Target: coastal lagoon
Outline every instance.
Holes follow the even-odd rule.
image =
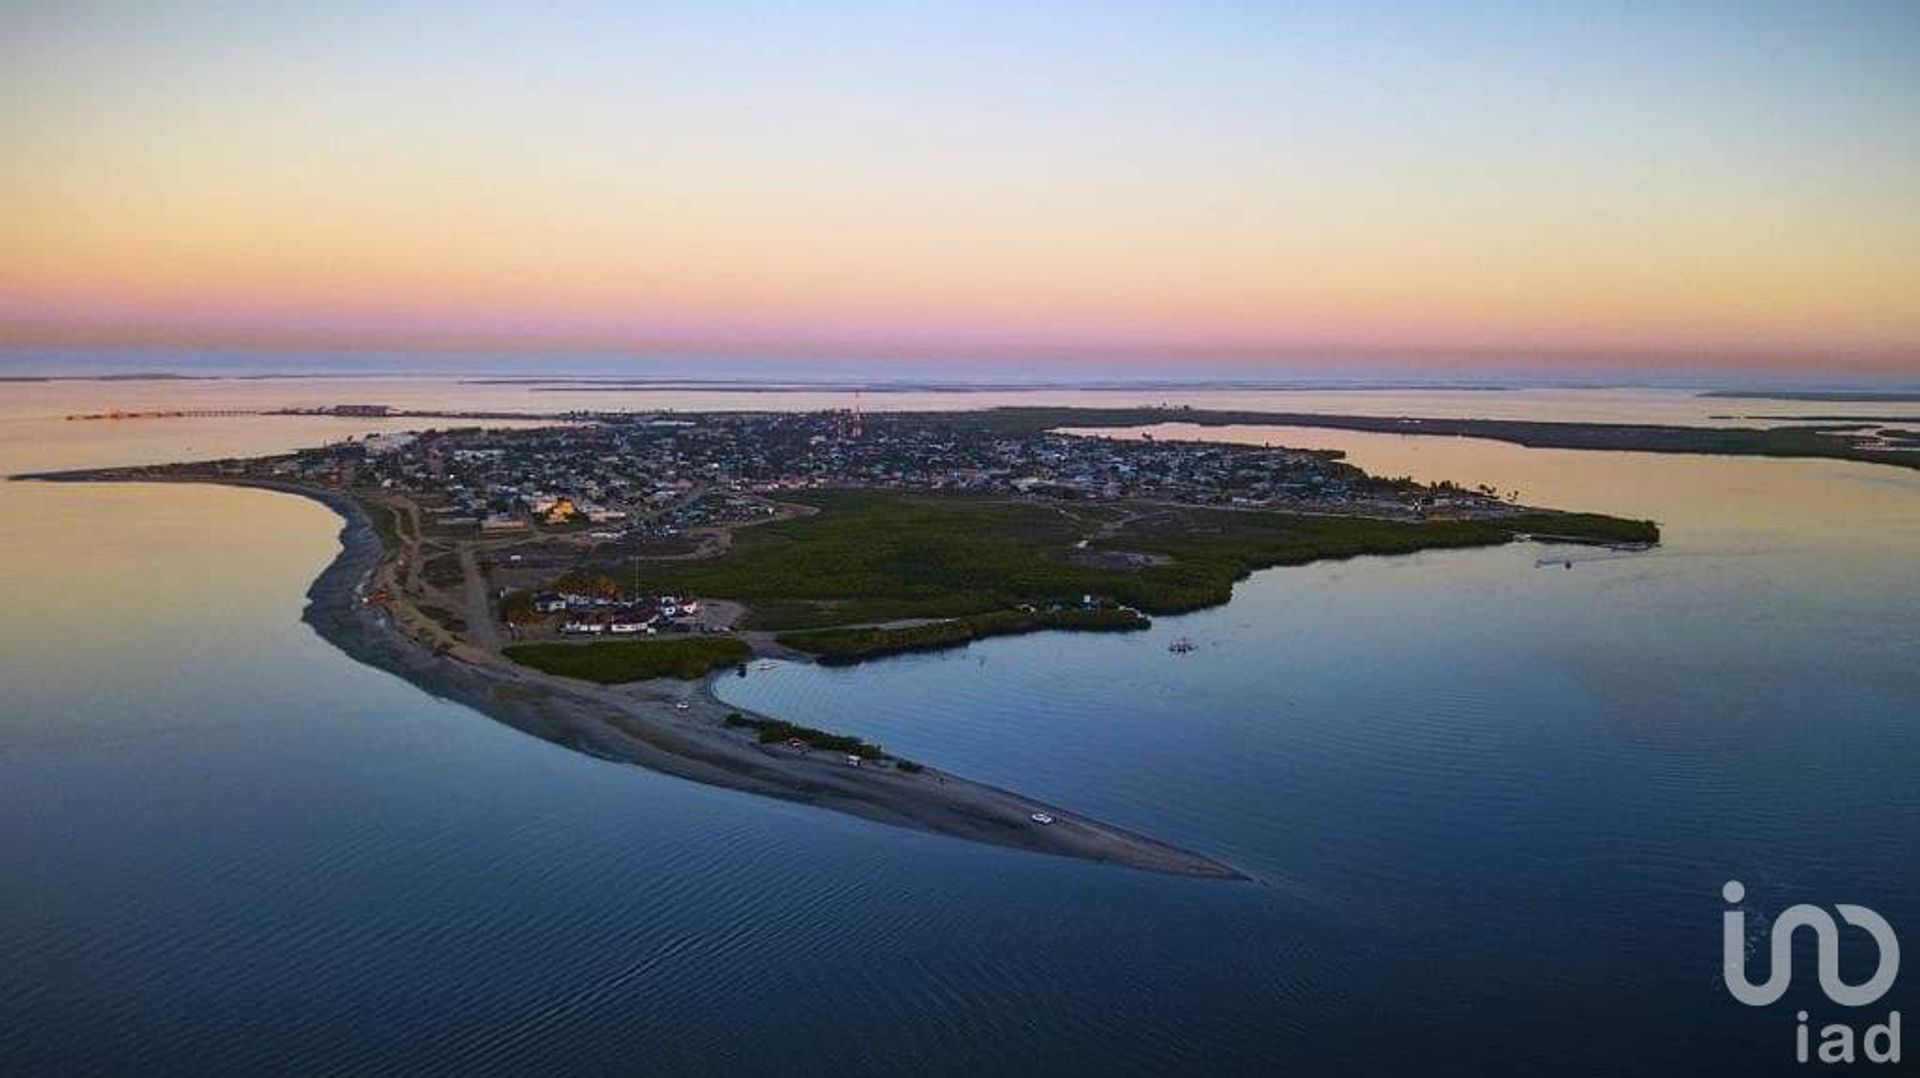
[[[349,660],[298,622],[306,586],[335,551],[338,517],[300,498],[212,487],[0,485],[0,580],[12,602],[0,638],[0,1006],[9,1017],[0,1070],[475,1072],[537,1070],[1010,1073],[1416,1069],[1423,1073],[1750,1073],[1791,1067],[1791,1010],[1742,1008],[1719,984],[1720,884],[1740,878],[1758,914],[1799,901],[1873,906],[1910,938],[1919,927],[1920,473],[1860,464],[1533,450],[1486,442],[1315,431],[1231,430],[1210,435],[1345,449],[1369,471],[1492,484],[1533,503],[1659,519],[1666,541],[1645,555],[1527,544],[1267,570],[1240,584],[1232,603],[1126,635],[1036,634],[839,670],[785,663],[716,685],[729,701],[839,731],[1222,858],[1255,878],[1250,884],[1186,880],[966,844],[677,780],[539,742]],[[59,382],[0,406],[0,472],[262,453],[372,429],[368,421],[266,418],[68,424],[57,416],[123,393]],[[1666,393],[1645,417],[1632,393],[1560,391],[1526,418],[1648,418],[1757,408]],[[391,401],[389,385],[336,379],[321,387],[246,383],[257,405]],[[590,395],[593,407],[718,407],[705,392]],[[1389,411],[1441,416],[1464,403],[1398,390]],[[434,406],[497,407],[496,392],[444,384]],[[1325,410],[1318,402],[1211,392],[1229,406]],[[745,395],[744,407],[840,406],[844,397]],[[198,388],[147,383],[154,400],[192,399]],[[1912,976],[1882,1004],[1912,1012]],[[948,408],[1003,400],[943,394]]]

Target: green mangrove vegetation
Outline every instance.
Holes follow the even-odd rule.
[[[742,727],[755,729],[759,743],[770,744],[797,740],[810,747],[857,756],[863,759],[876,760],[886,758],[881,747],[851,736],[837,734],[780,720],[748,717],[737,711],[726,716],[724,724],[730,727]],[[920,771],[919,764],[908,767],[904,761],[900,768],[904,771]]]
[[[747,643],[731,636],[706,636],[664,640],[630,641],[600,641],[583,644],[548,643],[515,645],[504,648],[504,655],[517,662],[551,674],[608,684],[614,684],[665,677],[689,680],[700,678],[714,669],[739,663],[751,655]]]
[[[1047,629],[1071,629],[1085,631],[1128,631],[1148,628],[1152,622],[1139,612],[1124,607],[1098,606],[1049,609],[1010,609],[950,619],[894,627],[854,627],[795,631],[780,634],[777,639],[783,645],[812,653],[823,665],[847,664],[888,655],[958,646],[975,639]]]
[[[642,571],[648,591],[735,599],[750,605],[749,627],[787,632],[908,619],[958,620],[994,613],[1011,619],[1018,608],[1079,607],[1085,597],[1151,614],[1181,612],[1226,602],[1235,581],[1260,568],[1358,556],[1408,553],[1425,549],[1496,545],[1534,532],[1594,542],[1655,542],[1659,534],[1655,524],[1589,514],[1525,513],[1489,519],[1413,521],[1151,505],[1076,507],[1054,503],[858,490],[820,490],[784,496],[819,512],[737,531],[731,550],[716,559],[650,563]],[[887,639],[849,635],[811,638],[795,644],[850,655]],[[926,631],[964,641],[1001,622],[971,622]]]

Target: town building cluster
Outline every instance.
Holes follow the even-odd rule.
[[[775,512],[764,496],[792,490],[839,487],[965,492],[1069,500],[1137,499],[1207,506],[1268,507],[1411,516],[1439,509],[1484,510],[1500,505],[1494,493],[1373,478],[1328,452],[1206,442],[1080,436],[1054,432],[1006,433],[962,415],[811,413],[636,414],[529,429],[462,429],[371,435],[263,462],[276,476],[353,486],[376,486],[412,496],[445,527],[504,533],[556,526],[577,527],[602,538],[671,536],[685,529],[743,523]]]
[[[696,629],[700,605],[696,598],[671,596],[627,598],[615,595],[589,595],[576,592],[549,591],[532,594],[528,606],[534,616],[563,616],[558,619],[558,631],[566,635],[654,635],[661,632],[687,632]]]

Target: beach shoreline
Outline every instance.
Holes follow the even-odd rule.
[[[712,675],[690,682],[658,680],[606,687],[545,674],[481,649],[445,640],[428,643],[426,620],[400,603],[369,602],[394,562],[367,512],[346,492],[284,482],[199,476],[164,478],[102,472],[22,477],[58,481],[196,482],[292,494],[323,504],[341,518],[340,551],[309,585],[302,619],[327,641],[361,663],[387,671],[438,697],[468,706],[525,733],[602,759],[633,764],[692,781],[820,807],[877,822],[988,844],[1175,875],[1222,879],[1249,878],[1226,864],[1022,795],[926,767],[911,775],[884,764],[850,765],[842,754],[758,743],[752,731],[724,726],[726,715],[745,710],[724,703],[712,691]],[[1032,818],[1036,812],[1052,819],[1043,825]]]

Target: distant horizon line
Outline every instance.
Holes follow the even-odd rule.
[[[1425,347],[1338,345],[1251,349],[1217,349],[1140,346],[1101,348],[835,347],[692,342],[631,347],[524,343],[351,345],[294,342],[131,342],[17,341],[0,334],[0,363],[22,359],[61,366],[65,360],[88,366],[117,360],[136,364],[146,358],[151,369],[122,372],[170,375],[173,361],[272,360],[256,373],[286,375],[288,362],[351,365],[358,374],[375,367],[408,374],[394,364],[413,364],[417,373],[491,375],[514,373],[550,378],[603,373],[567,366],[630,363],[639,368],[716,363],[795,369],[901,367],[910,381],[944,376],[963,383],[1015,365],[1038,365],[1078,381],[1071,368],[1080,367],[1085,377],[1141,381],[1142,367],[1187,367],[1191,373],[1151,375],[1144,379],[1178,383],[1228,380],[1248,382],[1405,379],[1420,383],[1463,379],[1503,383],[1513,377],[1666,381],[1695,378],[1721,384],[1728,379],[1788,377],[1920,382],[1920,352],[1877,353],[1870,357],[1819,349],[1785,348],[1751,352],[1717,348]],[[687,378],[713,372],[686,369]],[[462,361],[472,365],[457,372],[449,368]]]
[[[896,377],[840,378],[745,373],[722,377],[667,374],[653,375],[523,374],[489,370],[364,369],[348,370],[223,371],[115,370],[10,373],[0,364],[0,386],[57,383],[221,382],[398,379],[450,380],[463,385],[513,386],[532,392],[652,392],[717,391],[744,393],[866,392],[882,396],[909,393],[1016,393],[1054,390],[1170,392],[1436,392],[1497,393],[1533,390],[1658,390],[1732,399],[1773,397],[1785,392],[1787,399],[1903,402],[1920,397],[1920,379],[1826,379],[1749,377],[1744,379],[1668,377],[1664,379],[1537,377],[1511,379],[1388,376],[1230,378],[1199,375],[1185,378],[1128,378],[1109,375],[1018,379]]]
[[[1096,343],[1025,338],[973,339],[961,334],[942,342],[874,337],[638,336],[628,339],[584,335],[227,326],[74,323],[0,317],[0,354],[42,351],[74,353],[280,353],[322,358],[436,358],[459,354],[486,360],[746,361],[777,364],[814,363],[977,364],[990,367],[1035,363],[1130,368],[1145,364],[1211,365],[1244,377],[1249,367],[1314,365],[1368,368],[1411,367],[1485,369],[1556,367],[1643,372],[1855,374],[1920,378],[1920,341],[1837,342],[1732,340],[1567,342],[1504,339],[1416,342],[1352,339],[1251,341],[1152,339]]]

